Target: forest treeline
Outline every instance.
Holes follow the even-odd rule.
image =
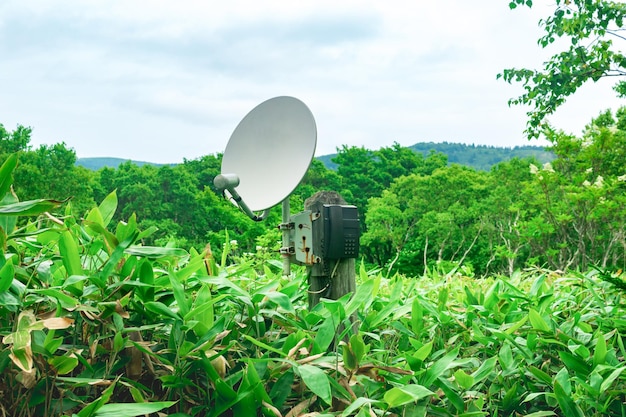
[[[487,171],[449,163],[446,154],[435,152],[424,154],[396,144],[376,150],[342,146],[332,160],[337,169],[329,169],[319,160],[314,160],[305,177],[291,197],[292,213],[302,210],[305,199],[320,190],[334,190],[359,208],[363,227],[361,242],[363,261],[391,273],[398,272],[417,277],[433,267],[446,272],[459,267],[467,274],[509,273],[518,268],[535,265],[556,269],[585,269],[591,266],[626,268],[626,167],[626,107],[614,113],[606,111],[591,121],[580,138],[554,129],[546,132],[554,159],[545,163],[533,157],[517,158],[497,164]],[[14,193],[21,200],[42,198],[71,199],[66,209],[81,216],[115,190],[119,203],[115,221],[128,221],[133,215],[142,227],[156,230],[146,243],[203,249],[208,245],[218,254],[225,242],[233,242],[240,256],[273,256],[280,245],[280,207],[274,207],[264,222],[252,222],[214,189],[213,178],[220,172],[221,154],[209,155],[170,166],[137,165],[129,161],[118,166],[94,171],[76,165],[76,154],[63,143],[33,147],[30,143],[31,128],[20,126],[10,132],[0,125],[0,159],[5,160],[9,154],[19,152],[19,164],[14,175]]]
[[[480,170],[488,171],[494,166],[501,162],[515,158],[522,159],[532,157],[542,164],[553,160],[555,155],[544,147],[531,145],[510,147],[500,147],[485,145],[481,145],[457,143],[453,143],[445,142],[420,142],[410,146],[408,148],[427,157],[432,151],[445,154],[449,164],[458,164],[463,165]],[[329,168],[336,169],[337,165],[333,160],[337,154],[331,154],[318,157]]]

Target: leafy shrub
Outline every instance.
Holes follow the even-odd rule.
[[[220,259],[215,259],[209,247],[202,253],[171,247],[144,246],[141,242],[155,229],[139,230],[134,214],[126,222],[111,223],[118,201],[113,192],[82,219],[77,219],[67,204],[63,214],[52,215],[63,203],[49,200],[16,202],[9,192],[12,157],[0,170],[0,191],[7,195],[0,205],[4,257],[0,257],[0,411],[11,416],[133,416],[163,413],[180,416],[294,416],[306,414],[351,416],[394,415],[431,416],[541,416],[624,415],[626,391],[623,294],[597,272],[559,274],[541,270],[519,271],[508,277],[474,278],[443,270],[420,279],[395,276],[389,279],[360,266],[357,291],[338,300],[325,300],[310,310],[306,307],[307,271],[296,268],[290,277],[281,276],[275,258],[239,256],[230,264],[231,242],[226,238]],[[30,219],[24,227],[16,228],[18,214]]]

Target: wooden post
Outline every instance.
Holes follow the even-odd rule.
[[[319,303],[320,299],[324,298],[336,300],[349,293],[354,293],[356,289],[356,281],[355,258],[337,259],[339,260],[322,258],[320,262],[312,266],[309,282],[309,293],[308,298],[310,310]],[[305,202],[305,210],[311,210],[312,213],[322,213],[324,204],[339,205],[344,205],[348,203],[336,192],[332,191],[321,191],[308,198]],[[314,247],[320,247],[319,242],[314,242]],[[321,236],[313,236],[314,240],[321,239]],[[319,219],[315,221],[323,221]]]

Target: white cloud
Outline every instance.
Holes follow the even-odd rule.
[[[376,148],[398,142],[407,146],[419,141],[452,141],[499,145],[528,144],[522,136],[525,120],[523,108],[508,108],[506,100],[522,91],[495,78],[506,67],[537,66],[548,56],[536,46],[537,21],[551,6],[535,5],[534,10],[509,11],[506,1],[478,4],[460,0],[441,0],[436,2],[320,1],[289,2],[282,0],[255,2],[240,0],[225,2],[189,1],[58,0],[54,2],[10,0],[0,4],[0,92],[0,122],[11,130],[17,123],[34,126],[34,144],[64,141],[82,156],[114,156],[159,162],[176,162],[223,150],[238,121],[259,102],[277,95],[293,95],[305,101],[318,121],[318,155],[330,153],[343,144]],[[619,105],[608,88],[593,86],[574,99],[552,119],[575,133],[603,109]]]

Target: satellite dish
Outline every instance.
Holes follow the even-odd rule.
[[[270,99],[258,105],[243,118],[232,134],[224,152],[220,175],[215,178],[215,186],[229,193],[241,208],[257,221],[261,218],[251,215],[250,211],[260,211],[269,209],[287,198],[299,184],[308,169],[315,151],[317,136],[315,120],[309,108],[301,101],[292,97],[283,96]]]

